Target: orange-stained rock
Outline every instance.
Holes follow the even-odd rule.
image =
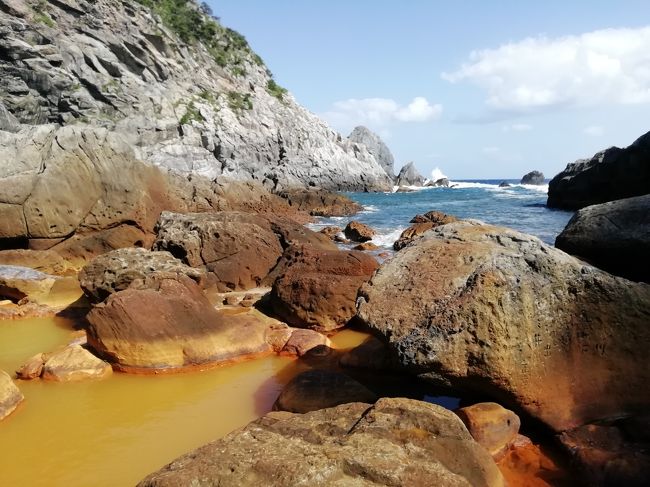
[[[369,226],[357,221],[352,221],[347,224],[344,230],[345,236],[352,241],[357,242],[365,242],[371,240],[377,233]]]
[[[517,436],[519,431],[520,423],[519,417],[513,412],[493,402],[485,402],[458,409],[456,413],[461,419],[474,439],[485,448],[489,451],[492,456],[496,460],[503,456]]]
[[[538,446],[533,444],[529,439],[523,437],[523,439],[516,440],[515,444],[511,446],[497,464],[507,483],[508,487],[572,487],[577,485],[576,480],[570,472]]]
[[[359,244],[354,247],[353,246],[353,250],[366,251],[371,251],[379,249],[380,247],[371,242],[365,242]]]
[[[413,224],[410,227],[403,231],[398,240],[394,242],[393,246],[394,250],[400,250],[413,241],[421,237],[425,232],[441,225],[454,222],[459,220],[455,216],[436,211],[431,211],[421,215],[417,215],[409,222]]]
[[[175,460],[139,483],[138,487],[164,487],[198,485],[285,487],[299,485],[319,487],[339,486],[470,487],[504,487],[504,479],[489,454],[473,440],[458,417],[443,407],[415,400],[398,398],[382,398],[374,404],[352,403],[302,414],[274,411],[217,441],[208,444]]]
[[[283,389],[273,406],[274,410],[303,413],[336,406],[342,404],[354,402],[373,403],[378,399],[376,395],[360,383],[344,374],[328,370],[310,370],[301,373],[294,377]]]
[[[44,363],[42,373],[42,378],[48,380],[62,382],[104,378],[112,373],[112,368],[108,363],[96,357],[91,353],[79,345],[73,345],[63,348],[63,349],[44,356]]]
[[[19,403],[23,401],[24,397],[9,375],[0,369],[0,420],[4,419],[15,410]]]
[[[293,329],[289,338],[285,343],[282,349],[282,354],[302,356],[311,350],[322,345],[330,346],[331,344],[330,340],[325,336],[313,330],[299,329]]]
[[[320,232],[328,237],[333,240],[344,230],[339,227],[335,226],[326,226],[320,230]]]
[[[112,294],[104,303],[95,306],[88,314],[88,344],[104,358],[126,372],[141,372],[223,362],[272,352],[271,329],[284,326],[276,320],[266,317],[255,309],[235,308],[216,311],[197,284],[189,278],[182,276],[177,280],[168,279],[159,281],[154,287],[147,289],[129,289]]]
[[[357,251],[324,251],[305,246],[294,246],[286,251],[277,267],[284,270],[274,282],[270,297],[270,304],[274,312],[291,326],[310,328],[318,331],[329,332],[345,326],[355,313],[355,303],[359,287],[368,280],[378,265],[377,261],[370,255]]]
[[[359,292],[358,315],[362,322],[385,338],[391,352],[403,367],[436,384],[452,385],[499,399],[507,407],[518,407],[560,432],[596,420],[629,415],[650,408],[650,368],[646,367],[650,336],[650,286],[631,282],[600,271],[529,235],[473,221],[451,223],[435,228],[385,262]]]
[[[45,358],[43,353],[38,353],[26,361],[16,372],[16,378],[23,380],[31,380],[40,377],[43,369]]]

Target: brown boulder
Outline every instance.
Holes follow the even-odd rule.
[[[431,211],[421,215],[417,215],[409,222],[413,224],[410,227],[403,231],[398,240],[394,242],[393,246],[394,250],[400,250],[413,241],[419,238],[427,231],[442,225],[458,221],[458,220],[455,216],[436,211]]]
[[[289,355],[295,355],[300,357],[306,354],[311,350],[321,345],[329,346],[331,345],[330,340],[324,335],[313,330],[301,329],[293,329],[288,339],[285,343],[281,350],[281,353]]]
[[[344,374],[327,370],[310,370],[301,373],[294,377],[283,389],[273,406],[273,410],[287,411],[297,413],[303,413],[337,406],[342,404],[356,402],[373,403],[377,400],[377,396],[360,383]]]
[[[38,353],[32,357],[19,368],[16,372],[16,378],[23,380],[30,380],[35,379],[40,377],[42,373],[45,360],[44,353]]]
[[[559,432],[599,419],[623,416],[646,410],[650,404],[650,370],[644,365],[650,340],[650,285],[633,283],[598,270],[532,237],[515,231],[474,222],[456,222],[431,230],[417,242],[399,252],[382,266],[360,291],[358,316],[368,326],[385,337],[391,350],[402,365],[427,380],[490,395],[505,404],[521,408]]]
[[[42,371],[42,379],[61,382],[75,381],[89,379],[99,379],[104,378],[112,373],[112,369],[109,364],[98,358],[79,345],[72,345],[61,350],[44,356],[44,363]]]
[[[352,241],[357,242],[364,242],[372,240],[376,233],[372,228],[360,222],[356,221],[351,221],[345,226],[344,232],[345,236]]]
[[[0,420],[4,419],[15,410],[19,403],[23,401],[24,397],[11,378],[6,372],[0,370]]]
[[[355,303],[358,289],[372,274],[379,264],[373,257],[358,251],[324,251],[305,246],[294,246],[285,253],[278,267],[285,271],[274,281],[270,297],[270,304],[275,313],[292,326],[308,328],[323,332],[328,332],[345,326],[355,313]]]
[[[182,214],[162,212],[157,228],[157,237],[153,246],[153,250],[166,250],[186,264],[192,267],[205,269],[208,274],[208,282],[214,282],[221,291],[232,290],[245,290],[260,286],[275,266],[283,253],[283,248],[293,243],[308,243],[326,248],[335,248],[333,243],[323,235],[311,231],[299,224],[286,220],[267,218],[261,215],[239,212],[229,212]]]
[[[328,226],[321,229],[320,232],[321,233],[325,235],[329,238],[333,240],[344,230],[339,227],[335,226]]]
[[[379,249],[380,247],[371,242],[365,242],[359,244],[354,247],[353,246],[353,250],[366,251],[373,251]]]
[[[372,369],[379,370],[384,370],[390,368],[390,362],[386,345],[378,339],[372,336],[365,339],[363,343],[342,354],[339,360],[340,365],[344,367]]]
[[[335,485],[394,486],[502,487],[504,480],[488,453],[473,440],[460,420],[451,412],[439,406],[409,399],[381,399],[374,405],[352,403],[299,415],[285,412],[272,412],[221,439],[206,445],[178,459],[140,482],[138,487],[168,487],[181,485],[264,486],[274,487],[294,485],[326,486]]]
[[[177,280],[167,279],[159,281],[150,289],[129,289],[112,294],[104,303],[95,306],[88,314],[88,345],[102,357],[126,371],[166,369],[228,361],[244,357],[272,352],[269,335],[277,321],[269,318],[261,319],[258,312],[241,308],[235,313],[215,310],[197,284],[189,278],[181,277]]]
[[[458,409],[456,413],[461,419],[474,439],[481,445],[488,450],[495,460],[501,459],[518,436],[520,424],[520,418],[513,412],[496,403],[486,402]]]
[[[363,209],[363,207],[346,196],[321,189],[292,189],[277,193],[280,197],[284,198],[291,207],[308,213],[313,216],[322,216],[326,217],[341,216],[349,216],[357,213]]]
[[[127,289],[143,289],[154,287],[157,282],[166,279],[177,279],[185,275],[200,284],[204,277],[203,272],[186,265],[167,252],[162,251],[154,252],[139,248],[123,248],[98,256],[83,268],[79,275],[79,280],[81,287],[88,298],[95,302],[100,302],[106,299],[110,294]]]

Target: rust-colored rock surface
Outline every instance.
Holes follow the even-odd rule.
[[[232,487],[262,486],[275,487],[301,485],[321,487],[336,485],[434,487],[503,487],[504,479],[489,454],[473,440],[458,417],[442,407],[409,399],[381,399],[375,404],[352,403],[299,415],[286,412],[272,412],[245,427],[179,458],[141,481],[138,487],[167,487],[185,485],[198,485]]]
[[[517,437],[521,423],[519,417],[513,412],[493,402],[484,402],[461,408],[455,412],[461,419],[474,439],[486,449],[497,460],[503,456]]]
[[[313,216],[323,216],[327,217],[338,216],[349,216],[357,213],[363,209],[363,207],[346,196],[336,193],[321,189],[290,189],[277,194],[286,200],[290,207],[306,212]]]
[[[284,270],[273,284],[270,300],[273,311],[291,326],[310,328],[322,332],[329,332],[345,326],[355,313],[355,303],[359,287],[368,280],[378,266],[377,261],[371,256],[359,251],[325,251],[306,246],[294,246],[286,252],[278,266]]]
[[[354,242],[361,242],[359,243],[370,241],[377,233],[369,226],[357,221],[351,221],[345,226],[344,233],[347,238]]]
[[[436,228],[386,262],[360,291],[358,316],[369,327],[384,336],[401,364],[425,379],[490,395],[504,404],[519,407],[559,432],[600,419],[635,414],[650,407],[650,369],[645,366],[650,339],[650,286],[631,282],[602,272],[530,236],[511,230],[469,221],[453,223]]]
[[[418,214],[409,222],[413,224],[410,227],[403,231],[398,240],[394,242],[393,246],[394,250],[400,250],[413,241],[419,238],[427,231],[445,224],[454,222],[459,220],[455,216],[436,211],[431,211],[422,215]]]
[[[288,339],[285,343],[281,350],[281,354],[294,355],[300,357],[317,347],[322,345],[329,346],[331,345],[330,340],[324,335],[313,330],[305,329],[293,329]]]

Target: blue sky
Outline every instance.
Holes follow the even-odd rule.
[[[518,178],[531,169],[540,169],[550,178],[569,163],[612,145],[625,146],[650,129],[650,5],[645,1],[547,1],[543,2],[501,1],[358,1],[223,0],[208,2],[224,24],[241,32],[275,75],[277,82],[290,90],[300,104],[319,115],[345,135],[359,123],[380,133],[395,155],[397,168],[412,159],[425,176],[437,167],[452,178]]]

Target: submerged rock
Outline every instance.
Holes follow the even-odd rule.
[[[384,342],[374,337],[370,336],[361,344],[342,354],[339,360],[340,365],[344,367],[383,370],[390,368],[390,361],[387,348]]]
[[[436,211],[431,211],[421,215],[417,215],[409,222],[413,224],[402,232],[398,240],[394,242],[393,247],[395,251],[402,249],[410,243],[419,238],[426,232],[441,225],[454,222],[459,220],[455,216]]]
[[[9,265],[0,265],[0,297],[5,298],[9,298],[18,301],[27,298],[31,301],[39,301],[45,298],[49,295],[50,291],[58,278],[54,276],[26,267]]]
[[[0,420],[4,419],[14,411],[20,402],[24,401],[24,397],[9,375],[0,369]]]
[[[345,226],[344,233],[347,238],[354,242],[366,242],[371,240],[377,233],[369,226],[357,221],[351,221]]]
[[[327,346],[331,345],[330,340],[324,335],[313,330],[305,329],[290,329],[289,337],[280,351],[283,354],[290,355],[294,355],[299,357],[303,356],[313,349],[320,346]]]
[[[374,405],[352,403],[299,415],[285,412],[272,412],[245,427],[179,458],[139,483],[139,487],[159,487],[176,485],[269,486],[306,485],[318,486],[343,485],[361,485],[499,487],[504,486],[504,480],[488,453],[473,440],[458,417],[451,412],[439,406],[409,399],[381,399]]]
[[[370,328],[384,337],[402,365],[425,379],[490,395],[509,405],[519,407],[559,432],[603,418],[624,416],[645,410],[650,404],[650,390],[644,386],[650,378],[650,370],[643,365],[650,338],[650,286],[617,278],[589,266],[533,237],[511,230],[469,221],[452,223],[431,230],[416,243],[403,249],[381,267],[359,293],[358,316]]]
[[[650,193],[650,132],[640,137],[631,145],[623,149],[616,147],[612,147],[596,154],[590,159],[583,159],[567,165],[566,169],[555,176],[549,183],[547,206],[551,207],[575,210],[588,206]]]
[[[44,355],[44,363],[42,371],[42,378],[48,380],[62,382],[104,378],[112,373],[112,368],[108,363],[96,357],[87,350],[79,345],[72,345],[51,354]]]
[[[545,178],[543,173],[539,171],[535,170],[524,175],[521,179],[520,184],[531,185],[543,185],[545,182]]]
[[[648,253],[650,246],[650,194],[644,196],[634,197],[586,207],[576,213],[556,239],[555,246],[563,250],[586,260],[594,265],[611,273],[636,281],[650,282],[650,259]]]
[[[368,280],[378,266],[377,261],[371,256],[359,251],[325,251],[306,246],[295,246],[286,251],[278,267],[284,269],[274,283],[270,297],[270,304],[274,312],[292,326],[308,328],[323,332],[329,332],[345,326],[355,313],[355,303],[359,287]]]
[[[377,396],[360,383],[344,374],[328,370],[310,370],[297,375],[285,386],[274,404],[274,410],[302,413],[333,407],[343,404],[355,402],[373,403],[377,400]]]
[[[200,284],[204,278],[204,273],[197,269],[187,266],[167,252],[163,251],[152,252],[141,248],[127,248],[117,250],[98,256],[82,269],[79,275],[79,282],[86,295],[94,302],[100,302],[106,299],[110,294],[127,289],[143,289],[154,287],[157,282],[166,279],[177,279],[182,276],[187,276]]]

